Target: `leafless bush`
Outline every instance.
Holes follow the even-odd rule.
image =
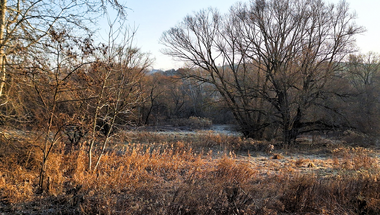
[[[192,129],[204,129],[209,128],[212,126],[212,122],[211,120],[206,118],[197,117],[191,116],[193,117],[187,118],[174,119],[170,120],[170,123],[177,127],[180,126],[184,126],[188,127]]]

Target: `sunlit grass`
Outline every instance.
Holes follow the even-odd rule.
[[[38,194],[37,190],[38,178],[38,171],[42,156],[39,143],[15,138],[2,139],[0,155],[0,212],[12,214],[21,211],[26,212],[80,214],[266,214],[289,213],[340,214],[352,214],[356,213],[375,214],[380,213],[380,196],[379,169],[375,150],[357,147],[344,147],[326,148],[331,152],[319,157],[275,148],[273,154],[264,150],[268,143],[211,133],[201,133],[175,138],[170,135],[137,133],[119,134],[112,142],[96,172],[91,173],[86,170],[88,159],[85,150],[79,150],[66,153],[62,144],[57,146],[49,158],[47,172],[48,181],[44,193]],[[280,155],[274,160],[275,155]]]

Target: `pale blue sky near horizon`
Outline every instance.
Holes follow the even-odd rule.
[[[152,67],[156,69],[168,70],[173,68],[176,69],[184,66],[183,62],[175,61],[170,57],[164,55],[159,51],[165,47],[159,43],[162,33],[177,25],[185,16],[210,7],[216,8],[222,13],[228,12],[229,8],[238,1],[232,0],[143,0],[128,0],[125,5],[131,10],[128,10],[127,21],[127,25],[139,27],[135,39],[136,45],[144,52],[151,53],[151,57],[156,59]],[[351,11],[355,11],[358,17],[356,20],[357,24],[365,27],[367,31],[362,34],[357,36],[357,45],[361,53],[366,53],[370,51],[380,53],[380,0],[345,0],[349,3]],[[326,0],[325,2],[337,3],[340,0]],[[249,0],[243,0],[240,2],[249,2]]]

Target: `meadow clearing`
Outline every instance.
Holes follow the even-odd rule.
[[[304,136],[299,138],[296,146],[282,146],[274,141],[257,141],[211,131],[199,131],[186,133],[139,131],[128,132],[120,131],[114,135],[98,169],[94,172],[86,171],[87,156],[84,145],[77,149],[68,150],[63,143],[58,145],[49,157],[47,168],[48,183],[43,193],[38,192],[38,172],[42,156],[38,136],[31,132],[10,131],[2,133],[0,156],[0,214],[7,214],[378,214],[380,210],[380,193],[378,156],[379,152],[375,141],[351,132],[337,138]],[[354,143],[359,141],[373,141],[366,148]]]

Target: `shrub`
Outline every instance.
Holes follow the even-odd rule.
[[[212,126],[212,122],[210,119],[206,118],[196,117],[192,116],[189,118],[187,118],[173,119],[169,121],[175,126],[184,126],[189,127],[192,129],[204,129],[209,128]]]
[[[350,170],[369,169],[377,167],[377,160],[373,155],[374,152],[372,150],[360,147],[352,147],[344,148],[346,147],[342,147],[335,149],[332,151],[334,156],[338,158],[342,158],[341,161],[342,165],[338,165],[337,168],[342,168]],[[339,164],[339,160],[335,163]]]

